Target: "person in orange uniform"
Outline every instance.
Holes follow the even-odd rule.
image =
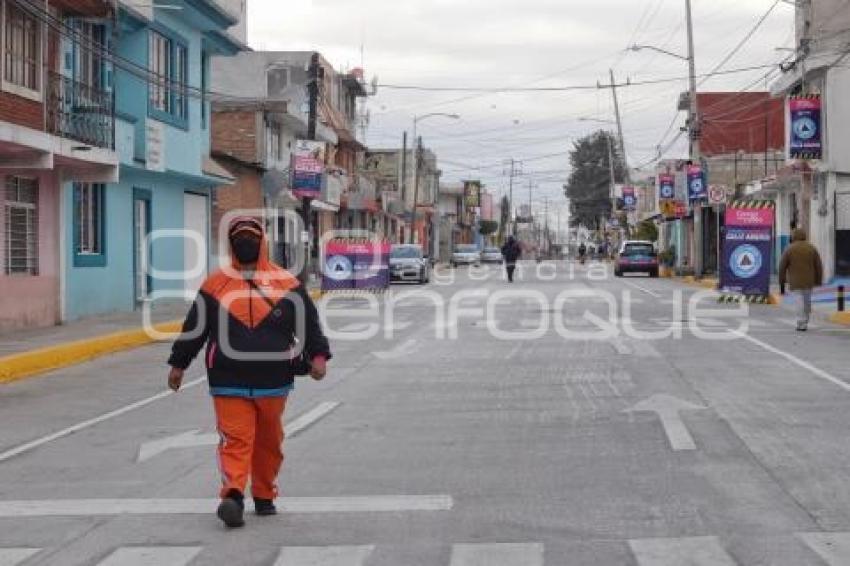
[[[205,360],[220,440],[217,452],[222,475],[221,500],[217,514],[228,528],[244,526],[244,495],[249,482],[257,516],[276,515],[277,479],[283,459],[282,445],[284,437],[282,419],[288,396],[293,389],[296,375],[309,374],[316,380],[324,378],[331,354],[328,342],[321,328],[316,307],[297,278],[268,259],[267,243],[262,224],[251,217],[238,217],[230,223],[228,233],[232,269],[215,272],[203,284],[185,320],[180,337],[175,341],[168,363],[172,368],[168,377],[169,387],[176,392],[181,388],[185,371],[206,344]]]

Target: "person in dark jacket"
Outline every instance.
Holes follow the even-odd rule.
[[[813,289],[823,284],[824,271],[822,261],[819,253],[815,247],[807,241],[807,232],[802,229],[796,229],[793,234],[792,243],[785,251],[778,267],[780,288],[784,291],[786,283],[790,283],[791,290],[799,293],[799,304],[797,330],[803,332],[807,330],[812,310],[812,299]]]
[[[509,282],[513,282],[514,274],[517,261],[522,253],[521,246],[514,236],[509,236],[501,250],[504,259]]]
[[[256,512],[260,516],[276,514],[277,479],[283,459],[283,412],[297,374],[309,373],[316,381],[324,378],[331,354],[328,342],[320,326],[317,309],[298,279],[270,261],[262,223],[250,217],[239,217],[230,224],[228,234],[231,256],[231,268],[214,273],[203,284],[184,322],[181,336],[175,341],[168,363],[172,368],[168,377],[169,387],[176,392],[181,388],[185,371],[204,346],[206,367],[220,438],[218,454],[222,477],[221,500],[217,514],[228,528],[244,526],[244,495],[249,479]]]

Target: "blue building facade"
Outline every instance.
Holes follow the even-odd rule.
[[[151,8],[144,12],[122,5],[114,21],[104,24],[103,37],[114,56],[91,62],[82,61],[66,46],[66,73],[97,73],[114,94],[115,116],[114,144],[120,163],[118,183],[67,183],[63,191],[62,213],[65,248],[64,320],[71,320],[93,315],[136,310],[158,292],[194,292],[207,273],[215,250],[209,249],[212,188],[230,182],[226,172],[210,160],[210,109],[206,94],[209,81],[210,57],[236,54],[242,47],[226,33],[237,20],[214,3],[204,0],[182,0],[169,3],[180,9]]]

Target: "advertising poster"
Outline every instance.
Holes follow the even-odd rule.
[[[706,200],[708,196],[706,181],[704,172],[701,166],[697,165],[689,165],[687,171],[688,196],[690,201]]]
[[[823,150],[822,143],[821,120],[821,99],[818,95],[792,97],[789,101],[790,121],[791,125],[790,156],[797,159],[821,159]]]
[[[482,186],[480,181],[464,181],[464,197],[467,210],[468,209],[473,209],[481,206],[481,190]]]
[[[635,192],[635,188],[631,186],[624,186],[622,189],[623,201],[625,209],[631,211],[635,210],[637,206],[637,198]]]
[[[380,290],[389,288],[390,282],[389,260],[391,247],[390,243],[367,240],[332,240],[326,244],[325,257],[322,274],[322,291],[357,290]]]
[[[326,144],[322,142],[303,140],[298,140],[293,154],[292,173],[292,193],[298,197],[317,198],[321,196],[325,160]]]
[[[675,187],[675,176],[666,174],[658,176],[659,190],[659,198],[662,200],[672,200],[676,198]]]
[[[774,220],[774,203],[769,201],[735,201],[726,209],[726,231],[723,247],[723,268],[721,274],[721,286],[725,291],[747,295],[755,295],[764,296],[769,294],[773,247],[772,243]]]

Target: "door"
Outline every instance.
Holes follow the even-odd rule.
[[[837,192],[835,198],[835,234],[836,274],[842,276],[850,276],[850,192]]]
[[[209,204],[208,196],[189,192],[184,194],[184,229],[188,232],[184,238],[184,251],[185,289],[191,293],[197,292],[207,275],[208,263]]]
[[[134,298],[137,306],[149,298],[152,286],[149,266],[151,265],[150,247],[148,239],[151,229],[151,195],[150,191],[139,189],[134,189],[133,210],[133,238],[134,260]]]

